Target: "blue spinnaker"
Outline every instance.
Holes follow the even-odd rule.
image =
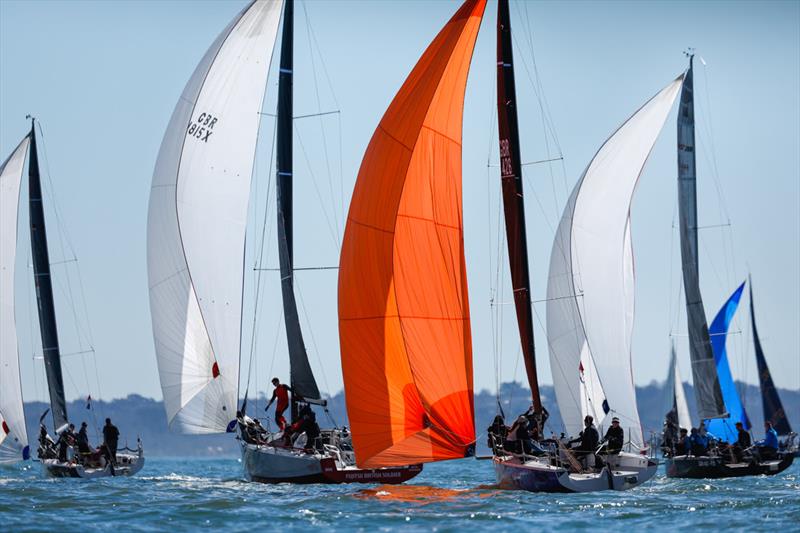
[[[726,341],[729,326],[737,309],[745,285],[744,281],[730,297],[717,314],[710,327],[709,332],[719,381],[726,409],[729,414],[729,418],[706,420],[707,430],[716,437],[734,443],[738,437],[735,423],[741,422],[746,430],[750,430],[750,422],[741,401],[731,373],[726,351]]]

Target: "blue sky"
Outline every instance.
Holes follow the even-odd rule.
[[[631,113],[687,66],[681,51],[692,45],[708,65],[696,64],[700,225],[723,227],[701,230],[701,283],[709,320],[749,271],[754,277],[759,332],[778,387],[800,387],[800,44],[800,2],[511,2],[524,162],[564,155],[563,163],[525,167],[534,299],[543,299],[553,232],[568,192],[600,144]],[[205,49],[245,3],[241,1],[23,2],[0,1],[0,150],[4,159],[28,129],[25,114],[33,113],[43,122],[46,163],[62,219],[79,260],[89,320],[96,356],[99,389],[91,358],[66,356],[68,396],[119,397],[134,392],[160,399],[147,296],[145,228],[150,181],[158,147],[174,104]],[[296,122],[296,266],[335,265],[346,205],[365,147],[387,105],[428,43],[456,9],[458,2],[446,1],[338,2],[311,1],[296,11],[295,115],[337,110],[341,113]],[[633,228],[637,278],[637,312],[634,337],[634,371],[637,384],[665,378],[671,332],[676,335],[684,377],[689,374],[675,229],[675,131],[673,111],[642,177],[633,204]],[[465,104],[464,141],[464,218],[471,303],[476,389],[494,389],[494,354],[489,302],[497,260],[498,183],[496,146],[494,105],[495,3],[490,1],[476,47]],[[307,341],[322,389],[334,392],[342,388],[337,339],[335,270],[298,274]],[[277,276],[264,273],[265,291],[258,319],[254,374],[262,391],[272,374],[287,376]],[[31,279],[20,257],[18,317],[26,399],[43,397],[42,362],[31,359],[37,348]],[[79,293],[73,263],[66,263],[57,294],[63,351],[70,354],[87,346],[86,334],[74,327],[67,292]],[[753,382],[757,379],[745,298],[728,345],[734,376]],[[272,122],[264,117],[252,205],[252,236],[265,214]],[[511,307],[506,307],[502,324],[501,379],[523,379]],[[536,330],[542,381],[551,382],[542,329]],[[552,128],[544,126],[534,83],[541,83]],[[50,229],[53,261],[71,258]],[[273,112],[276,77],[271,78],[264,111]],[[310,54],[307,12],[320,53]],[[245,325],[244,362],[249,358],[250,325]],[[255,238],[251,238],[246,261],[253,267]],[[268,246],[267,267],[275,266],[277,253]],[[538,77],[532,72],[531,48],[535,54]],[[47,224],[57,226],[51,205]],[[21,241],[21,256],[28,254],[28,241]],[[535,308],[544,323],[544,303]],[[274,209],[267,214],[273,232]]]

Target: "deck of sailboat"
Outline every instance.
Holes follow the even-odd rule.
[[[724,458],[719,456],[710,457],[680,456],[665,459],[667,477],[672,478],[707,479],[714,479],[761,475],[776,475],[790,467],[794,459],[793,454],[786,454],[777,458],[758,462],[754,461],[734,463],[726,463]]]

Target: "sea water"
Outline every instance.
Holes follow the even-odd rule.
[[[581,494],[537,494],[496,489],[491,461],[462,460],[424,466],[424,472],[405,485],[265,485],[243,481],[241,463],[236,459],[184,459],[150,458],[138,476],[91,481],[43,479],[39,463],[0,467],[0,531],[180,531],[210,529],[253,532],[258,531],[409,530],[463,531],[469,529],[501,531],[536,529],[559,532],[594,529],[635,531],[645,527],[662,529],[721,530],[765,529],[779,532],[800,530],[800,467],[798,463],[780,475],[718,480],[670,480],[663,475],[663,466],[651,482],[630,491]]]

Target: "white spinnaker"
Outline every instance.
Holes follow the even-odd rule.
[[[619,417],[626,434],[636,446],[645,446],[637,408],[631,362],[631,342],[634,306],[634,276],[630,221],[630,203],[641,171],[669,113],[683,81],[682,75],[652,98],[622,125],[602,146],[590,163],[571,194],[557,230],[552,251],[548,281],[547,324],[550,359],[558,405],[567,430],[574,435],[582,428],[581,389],[579,369],[584,344],[588,347],[588,356],[594,361],[612,414]]]
[[[279,0],[259,0],[246,7],[216,39],[195,70],[175,108],[163,140],[154,171],[148,217],[148,271],[152,321],[160,379],[170,428],[185,433],[212,433],[225,431],[229,422],[235,418],[238,389],[246,217],[262,104],[283,2]]]
[[[11,462],[23,459],[23,451],[28,444],[24,413],[20,374],[15,315],[15,293],[14,286],[17,240],[19,193],[22,175],[31,137],[26,135],[6,161],[0,167],[0,420],[0,463]]]

